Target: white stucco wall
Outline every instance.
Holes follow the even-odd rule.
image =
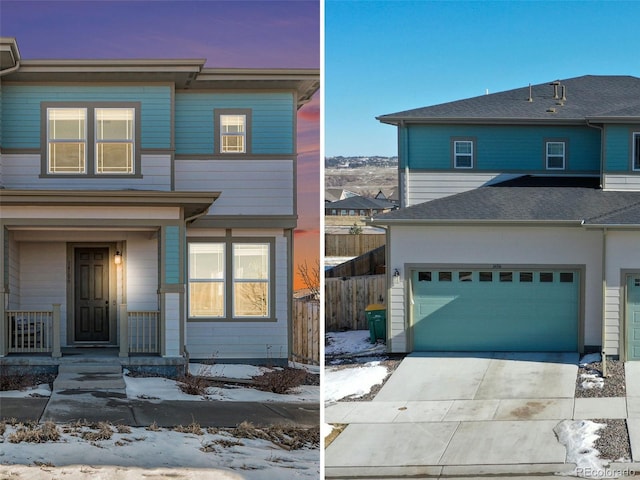
[[[584,335],[583,344],[588,345],[600,345],[602,309],[602,233],[598,231],[588,231],[580,227],[472,227],[462,226],[442,227],[392,226],[391,231],[389,273],[397,268],[401,273],[400,283],[390,280],[389,325],[389,334],[392,352],[405,352],[411,350],[406,333],[409,298],[408,286],[410,277],[409,264],[433,264],[486,266],[501,265],[505,268],[510,265],[531,266],[574,265],[585,266],[584,291]]]

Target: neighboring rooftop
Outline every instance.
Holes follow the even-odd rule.
[[[479,188],[458,194],[434,200],[376,216],[373,220],[373,225],[401,223],[527,222],[557,222],[582,223],[593,225],[640,225],[640,192],[626,192],[604,191],[599,188],[597,177],[546,177],[524,176],[516,179]]]
[[[330,209],[352,209],[357,210],[361,209],[366,210],[377,209],[375,210],[386,209],[392,209],[398,206],[386,200],[381,200],[367,197],[357,196],[352,196],[339,201],[325,203],[325,210]]]
[[[579,77],[553,81],[502,92],[379,116],[377,119],[382,122],[396,125],[401,121],[412,123],[450,123],[464,121],[468,123],[493,121],[495,123],[544,123],[550,121],[568,123],[584,123],[588,120],[597,121],[623,121],[640,116],[640,78],[631,76],[602,76],[586,75]]]

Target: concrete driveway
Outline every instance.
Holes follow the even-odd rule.
[[[574,399],[578,354],[568,353],[496,353],[492,354],[412,354],[404,360],[372,402],[340,402],[325,409],[325,422],[349,425],[325,451],[325,474],[327,478],[347,478],[353,476],[463,475],[488,473],[525,474],[540,472],[570,472],[576,467],[566,463],[566,448],[557,441],[553,429],[562,419],[597,418],[626,418],[626,399]]]

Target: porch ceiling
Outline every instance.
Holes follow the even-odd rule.
[[[184,209],[184,217],[188,218],[206,212],[215,200],[220,196],[220,192],[184,192],[134,191],[127,191],[45,190],[0,190],[0,206],[111,206],[149,207],[180,207]]]

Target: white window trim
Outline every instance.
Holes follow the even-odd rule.
[[[95,130],[94,171],[95,174],[100,176],[109,175],[120,175],[127,176],[135,173],[135,161],[136,155],[135,134],[137,126],[136,123],[136,112],[134,107],[97,107],[93,109],[94,126]],[[96,114],[97,110],[130,110],[132,113],[132,132],[131,139],[107,139],[98,140],[98,123]],[[130,166],[129,171],[119,171],[100,172],[99,157],[98,151],[101,144],[119,144],[131,144],[131,156],[129,160]]]
[[[74,175],[81,176],[87,174],[88,154],[88,128],[89,118],[88,110],[90,109],[79,107],[48,107],[46,110],[46,156],[47,174],[59,176],[60,175]],[[56,110],[84,110],[84,130],[82,139],[51,139],[50,122],[50,114]],[[84,144],[83,170],[75,172],[69,171],[56,171],[52,168],[51,149],[52,144]]]
[[[545,141],[545,166],[547,170],[556,170],[560,171],[566,169],[566,141]],[[562,155],[549,155],[549,146],[552,144],[562,144]],[[562,158],[562,167],[553,167],[549,166],[549,162],[550,158]]]
[[[220,117],[220,153],[227,154],[231,154],[246,153],[247,147],[247,138],[246,134],[247,128],[247,115],[243,114],[221,114]],[[224,121],[225,117],[242,117],[242,132],[224,132]],[[242,138],[242,150],[226,150],[224,145],[225,143],[224,139],[229,137],[238,137]]]
[[[453,140],[453,165],[455,169],[474,169],[474,157],[475,145],[473,140]],[[457,145],[462,143],[466,143],[470,144],[471,148],[470,153],[460,154],[457,153]],[[458,160],[459,157],[470,157],[470,165],[459,165]]]

